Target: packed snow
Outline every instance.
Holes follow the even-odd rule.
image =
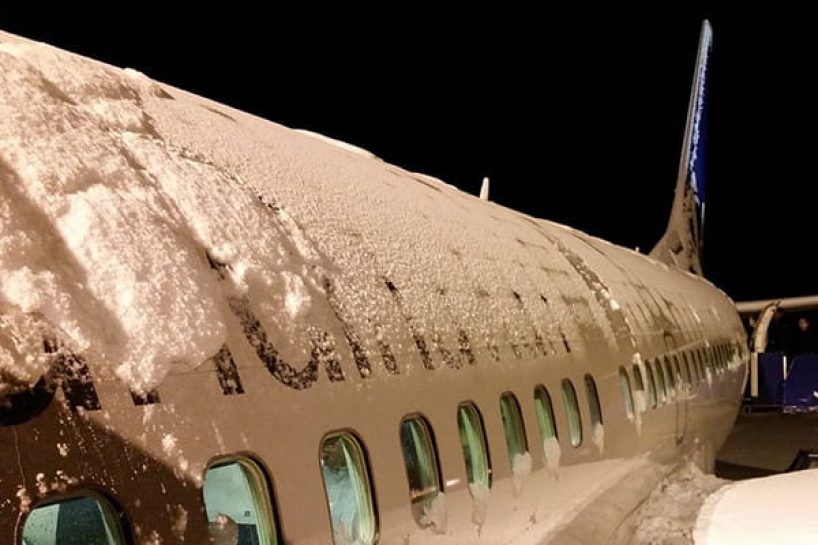
[[[519,496],[521,492],[526,479],[530,476],[532,469],[532,458],[529,452],[525,452],[521,454],[515,454],[512,458],[512,483],[515,496]]]
[[[604,432],[604,428],[603,424],[597,422],[593,424],[592,431],[592,442],[597,448],[601,454],[604,450],[605,436]]]
[[[693,545],[693,533],[699,511],[706,499],[729,482],[711,475],[702,473],[694,463],[687,463],[661,481],[635,515],[636,528],[630,545]],[[744,543],[742,540],[734,543]]]
[[[485,522],[489,505],[490,493],[490,489],[486,484],[480,483],[469,483],[469,490],[473,500],[472,518],[472,522],[480,528]]]
[[[446,498],[445,493],[438,492],[432,500],[428,504],[424,505],[422,515],[419,521],[421,525],[430,526],[435,533],[446,534],[447,520]]]
[[[561,447],[557,437],[547,437],[543,442],[545,456],[547,467],[550,471],[556,473],[556,470],[559,468],[561,456]]]
[[[316,134],[295,131],[158,83],[134,70],[123,70],[0,32],[0,277],[0,396],[30,386],[48,371],[51,359],[42,349],[43,339],[83,356],[95,377],[117,376],[138,394],[156,388],[168,373],[194,371],[223,347],[233,312],[228,300],[248,301],[282,355],[292,361],[309,357],[311,337],[304,323],[328,330],[327,343],[343,334],[333,316],[340,307],[354,330],[364,332],[364,353],[381,354],[376,342],[407,343],[406,323],[438,350],[430,356],[432,366],[469,364],[466,350],[457,351],[466,331],[470,348],[496,358],[499,346],[521,359],[569,350],[591,335],[616,345],[629,330],[622,310],[630,289],[619,271],[607,269],[605,286],[583,260],[594,259],[589,236],[559,225],[534,219],[460,192],[441,181],[387,164],[365,150]],[[561,293],[586,293],[591,282],[606,308],[585,300],[566,302]],[[341,361],[354,362],[350,349],[338,341]],[[327,279],[332,279],[336,308],[328,308]],[[402,372],[409,373],[421,362],[401,361]],[[600,244],[599,253],[615,251]],[[385,277],[396,290],[386,290]]]

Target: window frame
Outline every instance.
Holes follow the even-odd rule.
[[[583,442],[583,427],[582,420],[577,393],[572,381],[568,378],[563,378],[561,382],[561,388],[563,403],[563,407],[566,412],[566,418],[568,423],[569,435],[569,441],[572,447],[579,448]]]
[[[648,387],[649,402],[651,403],[651,408],[656,409],[659,405],[659,399],[658,390],[652,364],[650,360],[648,360],[645,365],[646,374],[648,379],[647,387]]]
[[[486,463],[486,474],[487,488],[490,490],[493,484],[493,468],[489,443],[483,416],[477,404],[472,400],[467,400],[458,404],[456,416],[458,427],[458,434],[460,434],[460,409],[473,409],[476,421],[479,425],[480,437],[482,446],[482,450]],[[468,485],[474,484],[469,479],[468,468],[464,451],[462,457]],[[463,448],[462,441],[459,441],[462,452]]]
[[[380,521],[378,505],[372,478],[371,464],[368,451],[359,433],[351,428],[342,428],[325,433],[321,438],[318,444],[318,454],[319,470],[321,474],[321,481],[323,485],[325,502],[329,519],[329,524],[332,534],[332,543],[335,543],[335,530],[332,511],[322,465],[322,452],[324,445],[328,440],[336,437],[345,436],[353,438],[361,459],[361,465],[364,469],[364,474],[372,516],[373,532],[371,543],[373,545],[378,544],[380,537]]]
[[[716,365],[716,352],[715,348],[712,344],[707,347],[707,354],[708,358],[707,359],[709,363],[711,369],[714,375],[718,375],[718,365]]]
[[[513,458],[515,454],[523,455],[530,453],[530,449],[522,408],[516,395],[511,391],[506,391],[501,394],[499,399],[500,403],[501,419],[503,426],[509,460],[509,464],[513,464]],[[515,425],[513,431],[517,432],[518,427],[522,438],[523,453],[512,452],[512,445],[509,439],[509,429],[503,416],[503,412],[504,400],[510,400],[514,409],[519,426]]]
[[[593,377],[590,373],[586,373],[583,378],[583,381],[585,385],[585,391],[589,409],[589,414],[591,418],[591,423],[592,429],[597,424],[604,427],[604,419],[601,401],[595,379]]]
[[[271,532],[273,544],[280,545],[284,542],[278,522],[279,518],[278,506],[276,502],[275,487],[269,469],[259,456],[246,452],[238,452],[214,457],[208,460],[202,474],[202,483],[201,498],[206,518],[206,504],[204,496],[204,490],[207,472],[211,469],[235,463],[249,466],[252,472],[256,473],[256,477],[261,477],[261,482],[264,486],[264,490],[266,503],[264,512],[268,527]],[[259,545],[268,545],[264,542]]]
[[[694,358],[693,351],[684,351],[683,356],[687,370],[688,375],[690,376],[691,386],[698,386],[701,380],[699,375],[699,371]]]
[[[556,419],[556,414],[554,408],[553,399],[551,398],[549,390],[542,384],[537,384],[534,389],[534,401],[538,427],[543,445],[547,438],[553,437],[555,440],[559,441],[559,432]],[[537,406],[539,398],[538,395],[539,392],[543,392],[547,401],[547,406],[551,427],[553,434],[548,437],[544,436],[542,423],[540,417],[540,413]]]
[[[24,536],[25,528],[31,514],[37,509],[78,499],[88,498],[92,499],[102,506],[102,515],[114,535],[115,545],[130,545],[134,543],[131,523],[126,512],[116,498],[102,489],[95,487],[81,487],[65,492],[59,492],[55,494],[51,494],[32,502],[27,512],[18,518],[16,526],[16,537],[15,542],[22,545]]]
[[[620,365],[619,370],[620,387],[622,391],[624,403],[625,413],[629,420],[633,420],[636,415],[636,409],[633,394],[633,390],[630,379],[626,369]]]
[[[412,508],[414,519],[420,524],[417,509],[417,505],[427,501],[433,501],[439,494],[443,493],[443,486],[444,482],[440,465],[440,458],[434,431],[428,418],[421,412],[414,412],[404,416],[400,422],[398,430],[400,444],[406,472],[409,497]],[[416,495],[412,488],[409,475],[409,467],[406,462],[406,458],[403,449],[402,433],[403,425],[410,421],[414,421],[419,422],[424,429],[430,451],[433,468],[433,473],[435,481],[435,487],[433,491],[424,491]]]
[[[671,401],[675,400],[677,392],[676,389],[676,378],[674,372],[673,366],[671,361],[669,355],[665,354],[662,359],[662,362],[664,366],[665,376],[666,383],[668,387],[669,399]]]
[[[664,371],[661,360],[658,357],[653,360],[654,366],[654,372],[659,388],[657,389],[657,393],[659,401],[659,405],[665,405],[669,400],[667,386],[665,380]]]

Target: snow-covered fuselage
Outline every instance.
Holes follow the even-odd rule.
[[[19,544],[27,516],[38,505],[73,495],[102,494],[118,509],[122,526],[135,544],[209,543],[202,484],[206,469],[219,459],[250,458],[266,472],[281,541],[294,544],[329,544],[333,534],[319,451],[327,434],[345,430],[356,437],[365,452],[380,544],[600,543],[627,534],[627,517],[667,471],[689,458],[708,470],[738,411],[748,355],[745,336],[732,301],[706,280],[567,227],[533,218],[464,193],[438,180],[402,170],[352,146],[290,129],[115,68],[0,32],[0,382],[0,542]],[[399,426],[410,415],[423,415],[433,435],[442,497],[434,524],[420,524],[413,515]],[[488,495],[470,490],[458,425],[458,407],[471,401],[483,417],[492,476]],[[512,468],[499,399],[509,391],[519,400],[530,463]],[[545,445],[533,400],[536,387],[545,386],[553,403],[558,444]],[[572,445],[563,380],[570,380],[578,396],[582,439]],[[597,384],[602,421],[590,411],[586,375]],[[676,394],[662,402],[658,375],[669,368]],[[634,409],[629,415],[622,373],[629,381]]]

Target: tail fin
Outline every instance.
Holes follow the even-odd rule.
[[[666,232],[649,255],[655,259],[701,275],[701,254],[705,207],[705,175],[704,166],[705,150],[703,138],[706,130],[707,74],[712,44],[712,28],[706,19],[702,25],[691,92],[685,132],[673,205]]]

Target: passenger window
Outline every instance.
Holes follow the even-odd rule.
[[[432,432],[427,420],[422,417],[418,416],[405,419],[401,424],[400,435],[402,449],[410,492],[413,514],[418,523],[425,526],[431,523],[428,514],[432,507],[432,503],[440,492],[440,474]]]
[[[634,381],[634,389],[640,391],[645,391],[645,386],[643,377],[641,369],[637,363],[632,366],[632,370]]]
[[[655,375],[658,385],[657,391],[660,404],[665,404],[667,400],[668,393],[663,370],[660,360],[658,358],[654,360],[655,370]]]
[[[476,406],[472,403],[464,403],[458,409],[458,423],[461,445],[463,452],[469,486],[473,497],[477,493],[475,489],[489,490],[491,483],[491,469],[484,429],[481,416]]]
[[[603,425],[603,420],[601,406],[596,385],[593,377],[588,373],[584,378],[586,389],[586,393],[588,400],[592,425]]]
[[[623,396],[626,415],[629,419],[633,419],[634,415],[634,409],[633,396],[629,378],[627,372],[624,368],[620,367],[619,372],[620,384]]]
[[[272,502],[270,497],[268,479],[259,466],[247,459],[232,459],[211,465],[205,473],[203,495],[210,534],[215,544],[227,543],[273,545],[278,542]]]
[[[23,545],[125,545],[124,535],[119,523],[119,517],[106,500],[92,496],[81,496],[67,499],[35,507],[26,517],[22,535]]]
[[[563,400],[569,426],[570,443],[574,447],[578,447],[582,442],[582,427],[577,398],[573,383],[568,379],[563,379],[562,384],[562,390]]]
[[[675,392],[676,384],[674,374],[671,363],[668,357],[666,355],[663,360],[664,364],[664,368],[665,374],[664,376],[668,392],[668,397],[671,399],[675,398],[676,390]]]
[[[711,356],[709,347],[703,347],[702,350],[702,360],[704,363],[704,367],[710,377],[712,377],[714,372],[713,369],[713,360]]]
[[[697,385],[700,381],[698,370],[694,357],[693,352],[688,353],[686,351],[683,355],[687,375],[691,384],[695,384]]]
[[[680,391],[684,388],[685,381],[685,377],[682,370],[679,357],[677,354],[672,355],[672,359],[674,367],[676,379],[676,383]]]
[[[648,388],[651,407],[655,409],[658,406],[657,389],[656,383],[651,365],[649,361],[645,366],[646,371],[648,380]]]
[[[535,406],[540,433],[544,443],[549,439],[557,439],[558,437],[552,404],[550,396],[547,389],[541,385],[536,387],[534,395],[535,401]]]
[[[329,507],[334,542],[338,545],[345,545],[349,543],[368,545],[374,544],[377,536],[377,525],[368,470],[361,444],[354,436],[346,432],[338,432],[330,435],[322,442],[320,453],[320,460],[325,489]]]
[[[527,441],[519,403],[513,393],[507,392],[502,395],[500,401],[501,413],[509,455],[509,459],[513,467],[515,466],[517,457],[525,455],[528,451]]]

